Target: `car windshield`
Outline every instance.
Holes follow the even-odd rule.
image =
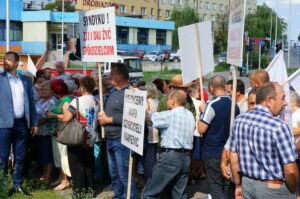
[[[142,72],[142,67],[140,59],[136,58],[131,58],[133,59],[124,59],[124,63],[129,67],[129,72]]]
[[[154,55],[158,52],[150,52],[147,54]]]

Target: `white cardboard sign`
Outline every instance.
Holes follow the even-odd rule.
[[[109,7],[105,8],[90,10],[85,12],[81,12],[79,15],[80,39],[82,62],[116,62],[117,60],[116,30],[115,19],[115,7]]]
[[[227,58],[227,63],[236,66],[242,66],[243,50],[244,32],[245,10],[246,4],[246,0],[230,0],[230,11],[229,20],[228,37]]]
[[[181,66],[183,79],[183,83],[186,84],[198,78],[200,72],[198,66],[198,61],[199,59],[202,67],[202,76],[214,71],[213,47],[212,30],[211,20],[196,24],[185,26],[178,28],[180,50],[181,52]],[[198,31],[199,35],[196,35],[196,27],[198,27]],[[198,43],[196,37],[200,38]],[[198,53],[197,47],[201,51]]]
[[[141,155],[143,155],[144,132],[145,121],[146,103],[147,92],[145,91],[127,89],[125,90],[124,101],[123,117],[122,128],[121,143],[127,147],[131,150]]]

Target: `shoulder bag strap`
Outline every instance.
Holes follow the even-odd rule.
[[[79,106],[79,100],[77,96],[76,99],[76,104],[77,114],[76,112],[78,121],[80,121],[80,117]]]

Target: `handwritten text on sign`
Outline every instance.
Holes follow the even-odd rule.
[[[85,12],[80,13],[80,37],[81,45],[82,61],[89,62],[112,62],[116,61],[117,57],[116,50],[116,37],[115,16],[115,12],[113,7],[105,8],[92,10]]]
[[[133,151],[140,154],[141,155],[143,155],[144,131],[145,119],[146,100],[146,96],[147,92],[146,91],[134,90],[127,89],[126,91],[125,89],[123,115],[122,132],[121,143]]]
[[[239,0],[230,0],[230,12],[229,21],[228,38],[227,59],[227,63],[237,66],[241,66],[242,62],[243,42],[244,29],[245,7],[245,2],[247,1]]]

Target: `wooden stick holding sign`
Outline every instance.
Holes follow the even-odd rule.
[[[199,79],[200,91],[201,100],[204,104],[204,96],[203,87],[202,70],[201,57],[200,50],[200,46],[199,31],[199,27],[197,22],[195,25],[194,23],[195,27],[195,35],[196,45],[197,43],[196,47],[196,51],[197,57],[196,55],[197,63]]]
[[[300,69],[299,69],[296,71],[290,76],[289,77],[282,85],[283,86],[285,86],[288,82],[292,80],[297,76],[300,74]]]
[[[104,102],[103,97],[103,88],[102,79],[101,66],[99,62],[97,62],[98,73],[99,81],[98,92],[99,90],[99,97],[100,111],[104,111],[104,105],[103,107]],[[101,125],[101,137],[104,138],[105,138],[105,131],[103,125]]]
[[[130,150],[129,164],[128,175],[128,180],[127,191],[127,195],[126,199],[130,199],[131,191],[132,174],[133,160],[132,151]]]
[[[128,174],[127,199],[130,199],[131,192],[132,174],[132,169],[133,161],[132,152],[136,152],[142,156],[144,147],[144,130],[145,124],[146,104],[147,92],[145,91],[129,89],[125,89],[124,98],[123,119],[122,126],[121,143],[125,146],[130,149],[129,165]]]
[[[233,83],[232,86],[232,95],[231,112],[230,127],[230,131],[229,132],[231,136],[233,126],[233,122],[235,118],[236,99],[236,93],[237,81],[236,70],[235,66],[231,66],[230,69],[232,76]]]

